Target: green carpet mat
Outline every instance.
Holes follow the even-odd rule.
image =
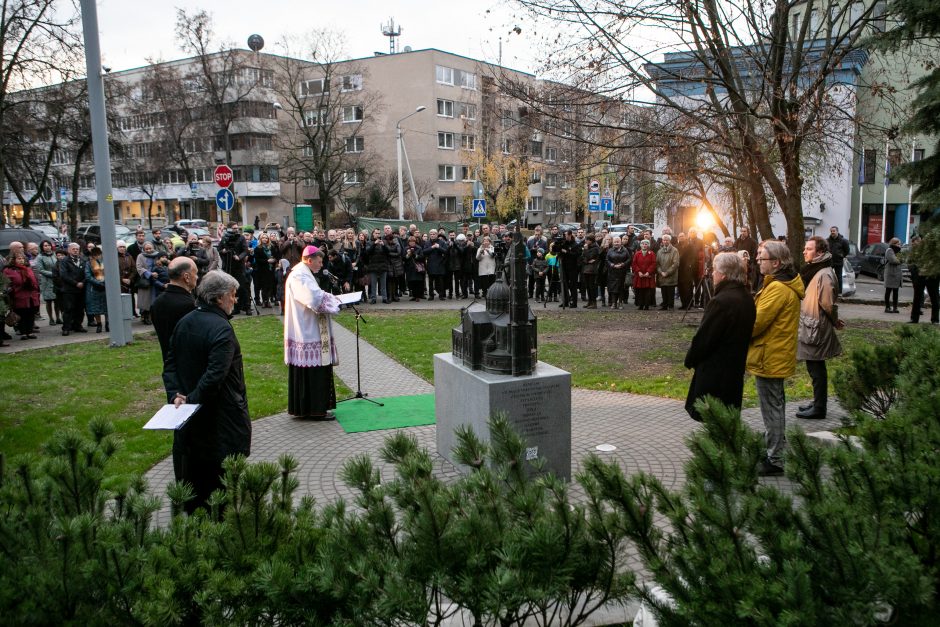
[[[435,403],[433,394],[378,398],[372,399],[385,404],[381,407],[361,399],[356,399],[339,403],[335,411],[336,419],[346,433],[354,433],[435,424]]]

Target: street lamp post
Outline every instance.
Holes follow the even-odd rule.
[[[403,181],[402,159],[403,145],[401,123],[408,118],[426,109],[423,105],[417,107],[413,112],[400,119],[396,125],[397,155],[398,191],[398,200],[399,220],[404,220],[404,204]]]

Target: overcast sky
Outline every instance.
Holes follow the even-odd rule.
[[[183,6],[190,12],[203,8],[212,15],[217,39],[229,40],[244,48],[249,34],[258,33],[266,40],[264,52],[276,52],[276,42],[285,35],[300,34],[316,28],[330,28],[345,34],[349,58],[371,56],[375,51],[388,52],[388,39],[382,35],[381,28],[392,17],[402,30],[398,48],[409,45],[414,49],[435,48],[491,62],[498,62],[502,36],[502,61],[504,66],[531,72],[536,69],[523,38],[507,34],[516,23],[512,11],[501,7],[508,3],[495,0],[480,0],[476,2],[445,2],[430,0],[407,0],[396,3],[378,0],[345,0],[328,2],[323,0],[204,0],[193,2],[158,0],[98,0],[98,12],[103,62],[118,71],[146,65],[148,58],[170,60],[184,56],[175,42],[174,30],[177,6]]]

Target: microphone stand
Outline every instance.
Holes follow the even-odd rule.
[[[384,403],[379,402],[372,399],[367,398],[368,394],[363,393],[361,389],[360,349],[360,319],[364,325],[367,322],[353,302],[347,305],[352,308],[355,313],[356,329],[356,359],[357,381],[357,387],[355,395],[338,401],[337,404],[351,400],[358,399],[364,400],[379,406],[384,406]]]

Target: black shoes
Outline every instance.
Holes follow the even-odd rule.
[[[799,410],[795,414],[797,418],[806,419],[824,419],[826,416],[826,410],[817,410],[814,405],[810,405],[805,409],[803,408],[807,406],[801,406]]]
[[[757,468],[757,474],[762,477],[771,476],[782,476],[784,473],[784,467],[774,464],[767,459],[762,459]]]
[[[88,332],[86,328],[82,327],[78,327],[74,329],[72,329],[73,332],[80,333],[86,333]]]

